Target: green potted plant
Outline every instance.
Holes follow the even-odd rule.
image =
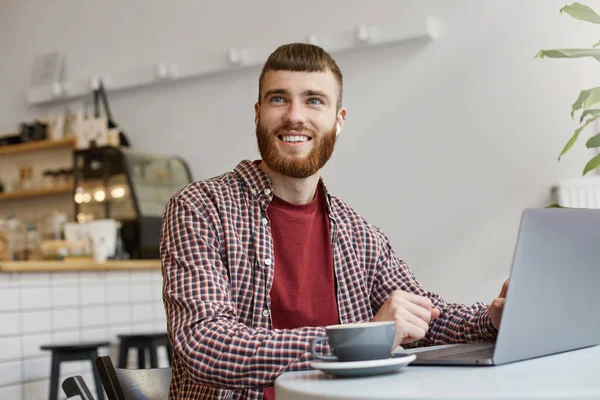
[[[591,123],[600,118],[600,87],[595,87],[590,89],[582,90],[574,104],[572,106],[571,117],[574,118],[576,112],[581,112],[579,119],[579,126],[576,130],[559,155],[558,160],[574,145],[582,131]],[[592,57],[600,62],[600,49],[595,48],[600,46],[600,40],[590,48],[580,49],[561,49],[541,50],[536,54],[535,58],[571,58]],[[564,12],[576,19],[593,23],[600,24],[600,15],[591,8],[585,5],[576,2],[560,9],[561,14]],[[583,176],[600,166],[600,153],[587,162],[583,171]],[[597,133],[586,141],[587,148],[600,148],[600,133]]]

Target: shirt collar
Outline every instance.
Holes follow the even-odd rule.
[[[270,180],[266,174],[258,165],[261,161],[242,160],[236,167],[234,171],[243,181],[248,191],[250,196],[256,196],[263,192],[266,195],[269,201],[272,199],[272,186]],[[320,178],[319,183],[325,195],[328,211],[331,215],[332,211],[332,207],[331,196],[322,178]]]

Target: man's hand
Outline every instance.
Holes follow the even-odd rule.
[[[431,300],[429,298],[417,295],[400,290],[395,290],[371,321],[395,321],[396,325],[396,335],[393,347],[394,350],[398,345],[412,342],[422,339],[425,335],[429,327],[429,322],[433,319],[438,317],[440,313],[439,309],[432,306]]]
[[[510,279],[507,279],[504,283],[498,298],[494,299],[491,304],[489,310],[489,315],[492,321],[493,326],[497,329],[499,329],[501,321],[502,314],[505,302],[505,299]]]

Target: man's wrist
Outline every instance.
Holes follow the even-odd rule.
[[[491,317],[489,313],[489,306],[482,311],[481,317],[481,321],[480,325],[481,333],[482,338],[495,339],[498,333],[498,329],[494,325],[492,321]]]

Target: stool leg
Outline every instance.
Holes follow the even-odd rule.
[[[94,378],[97,394],[97,399],[100,400],[104,400],[104,392],[98,370],[96,367],[95,362],[98,357],[98,355],[97,350],[94,350],[90,352],[90,360],[92,364],[92,369],[94,374]]]
[[[60,364],[61,360],[59,355],[52,353],[51,366],[50,390],[49,399],[52,400],[57,400],[58,395],[58,391],[60,371]]]
[[[146,348],[144,347],[138,347],[138,369],[144,369],[146,368],[145,355]]]
[[[127,367],[127,363],[129,346],[126,344],[124,340],[122,340],[120,344],[119,351],[119,359],[118,368],[123,369]]]
[[[172,350],[171,346],[169,342],[167,342],[166,346],[167,354],[169,362],[169,365],[172,366]]]
[[[158,368],[158,361],[157,348],[157,344],[153,341],[152,340],[150,347],[149,352],[150,350],[150,362],[151,368]]]

